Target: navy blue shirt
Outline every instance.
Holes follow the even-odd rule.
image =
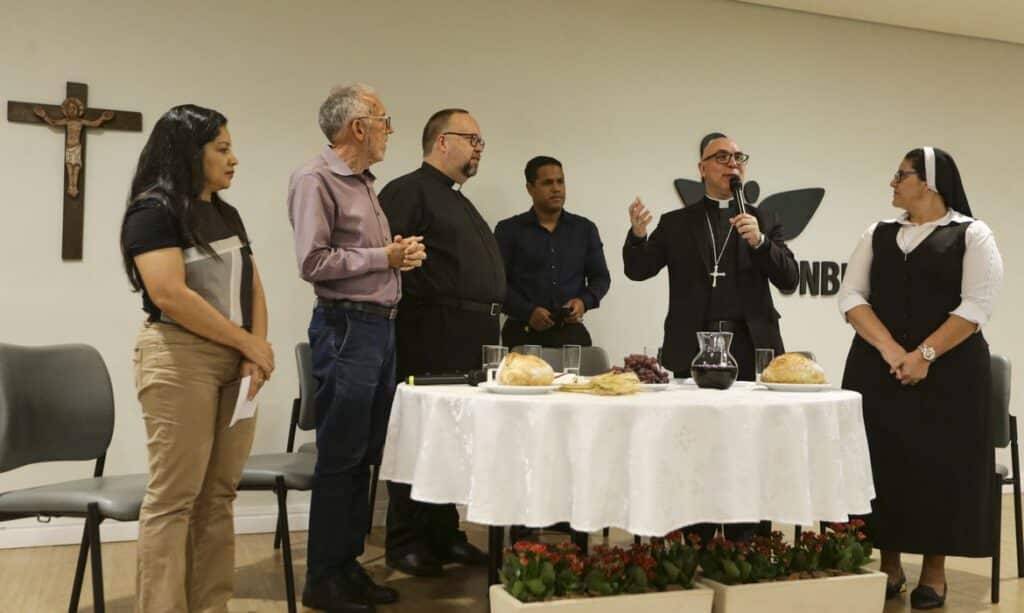
[[[563,210],[554,231],[550,232],[540,224],[532,208],[526,212],[498,222],[494,232],[505,265],[507,288],[503,311],[511,318],[528,321],[534,308],[540,306],[552,311],[574,298],[580,298],[588,311],[597,308],[610,287],[610,277],[597,227],[590,220]]]

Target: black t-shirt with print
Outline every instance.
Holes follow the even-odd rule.
[[[153,250],[176,247],[182,249],[185,263],[186,286],[196,292],[233,323],[251,331],[253,275],[250,244],[237,209],[225,203],[196,202],[192,208],[197,233],[209,244],[216,256],[212,256],[199,249],[178,230],[178,224],[169,209],[156,199],[135,202],[128,208],[123,233],[123,240],[128,254],[131,258]],[[143,309],[149,316],[151,322],[175,323],[169,316],[161,311],[151,299],[147,290],[143,287]]]

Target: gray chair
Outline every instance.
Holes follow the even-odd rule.
[[[288,490],[311,491],[316,460],[316,449],[313,443],[302,446],[299,453],[292,452],[296,426],[306,430],[315,428],[315,410],[313,406],[313,391],[316,385],[313,379],[311,351],[308,343],[298,343],[295,350],[299,379],[300,397],[294,400],[286,453],[251,455],[243,471],[238,490],[252,491],[273,491],[277,498],[278,512],[274,546],[282,549],[283,567],[286,589],[288,609],[290,613],[296,613],[296,596],[286,502]]]
[[[589,347],[582,347],[581,354],[580,374],[584,376],[592,376],[606,372],[611,368],[607,352],[601,347],[593,346]],[[541,357],[557,372],[561,372],[563,368],[563,349],[559,347],[543,347]],[[521,351],[522,346],[512,347],[512,351]]]
[[[991,405],[993,429],[993,441],[996,448],[1010,447],[1011,457],[1011,467],[997,463],[993,489],[994,531],[994,549],[992,557],[991,582],[991,603],[999,603],[999,592],[1002,491],[1003,485],[1011,485],[1013,490],[1015,539],[1018,577],[1024,577],[1024,533],[1022,533],[1022,518],[1019,455],[1016,417],[1010,414],[1011,366],[1009,359],[995,353],[991,357]]]
[[[0,493],[0,521],[29,517],[82,517],[85,521],[69,608],[71,612],[77,611],[87,558],[90,553],[94,612],[101,613],[105,610],[99,525],[105,520],[137,521],[147,482],[147,474],[103,477],[105,457],[114,429],[114,400],[109,374],[101,356],[94,348],[84,345],[63,345],[31,348],[0,344],[0,473],[38,462],[95,460],[94,477]]]

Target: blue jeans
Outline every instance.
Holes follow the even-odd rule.
[[[376,315],[333,307],[316,306],[308,329],[313,361],[313,372],[316,382],[315,398],[318,453],[311,496],[307,556],[307,581],[319,582],[350,568],[364,551],[364,540],[370,525],[371,515],[368,507],[369,467],[378,463],[382,453],[395,386],[395,322]]]

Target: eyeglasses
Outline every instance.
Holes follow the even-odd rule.
[[[738,165],[744,165],[749,160],[750,156],[747,154],[740,152],[731,153],[726,151],[719,151],[702,159],[702,161],[707,161],[713,159],[718,163],[722,165],[727,165],[731,159],[733,161]]]
[[[384,120],[386,130],[391,130],[391,117],[388,115],[381,115],[379,116],[369,115],[355,117],[354,119],[361,119],[365,118],[372,119],[379,119]]]
[[[447,135],[449,134],[464,137],[473,148],[485,148],[486,144],[484,139],[477,134],[473,133],[449,132],[445,132],[441,134]]]
[[[894,175],[893,180],[897,184],[901,183],[903,179],[907,176],[912,175],[916,175],[918,171],[912,170],[897,170]]]

